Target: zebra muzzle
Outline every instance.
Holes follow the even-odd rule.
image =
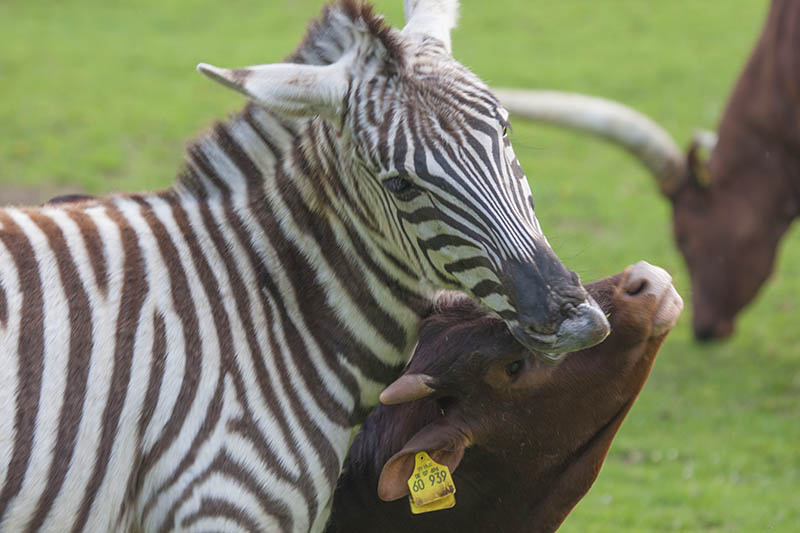
[[[552,362],[560,360],[562,354],[594,346],[606,338],[610,332],[610,326],[604,312],[580,283],[578,276],[564,267],[551,250],[542,249],[535,261],[527,262],[508,260],[503,266],[504,283],[515,309],[516,317],[507,320],[510,330],[518,341],[545,361]]]
[[[605,315],[595,301],[589,296],[586,302],[575,307],[567,318],[562,321],[556,333],[552,334],[542,334],[520,324],[510,325],[510,331],[517,340],[541,359],[547,362],[558,362],[568,353],[593,346],[603,341],[610,332],[610,325]]]

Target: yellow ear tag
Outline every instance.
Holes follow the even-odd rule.
[[[449,469],[446,465],[441,465],[432,460],[425,451],[416,453],[414,471],[408,481],[408,485],[410,493],[409,498],[412,513],[417,514],[449,508],[455,506],[455,487]]]

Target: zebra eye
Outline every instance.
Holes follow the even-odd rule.
[[[503,137],[507,137],[509,132],[508,127],[504,127],[503,130]]]
[[[414,197],[419,192],[412,182],[400,176],[392,176],[394,177],[385,178],[382,182],[383,186],[390,192],[395,195],[404,200],[408,200]]]
[[[524,366],[524,360],[520,359],[511,363],[506,366],[506,373],[509,377],[513,377],[520,372]]]

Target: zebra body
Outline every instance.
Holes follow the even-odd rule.
[[[298,165],[286,155],[297,141],[290,126],[253,107],[190,149],[184,185],[159,195],[100,199],[42,208],[6,209],[0,212],[0,274],[2,279],[0,353],[3,358],[0,457],[11,458],[1,472],[3,531],[32,529],[106,531],[138,526],[148,531],[228,523],[224,528],[274,525],[276,530],[308,530],[327,502],[316,495],[332,491],[353,426],[403,364],[412,345],[419,316],[427,309],[428,295],[409,280],[386,284],[387,273],[370,260],[381,253],[346,227],[312,215],[288,210],[299,194],[298,189],[267,199],[263,188],[277,189],[276,172],[246,176],[240,169],[257,159],[263,168]],[[286,147],[275,155],[249,137],[267,129],[286,132]],[[312,227],[340,245],[332,249],[311,233]],[[219,148],[226,134],[230,152]]]
[[[550,250],[533,214],[530,191],[505,134],[507,116],[483,83],[449,56],[449,30],[454,23],[455,1],[409,1],[404,32],[389,29],[365,6],[344,0],[327,8],[288,63],[235,71],[202,67],[210,76],[247,94],[255,103],[189,145],[184,166],[173,188],[151,195],[123,195],[0,211],[0,531],[315,531],[321,529],[352,430],[406,362],[436,288],[462,288],[519,329],[526,294],[508,280],[526,264],[521,281],[572,298],[569,309],[588,304]],[[542,292],[541,308],[548,313],[565,302]],[[559,335],[541,336],[554,348],[562,349]],[[598,342],[606,333],[592,332],[583,342]]]

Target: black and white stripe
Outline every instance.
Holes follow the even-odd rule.
[[[545,242],[533,213],[530,190],[503,132],[508,118],[486,86],[449,56],[449,37],[389,29],[365,6],[346,0],[327,8],[292,59],[300,69],[353,57],[346,92],[333,111],[302,95],[272,94],[274,106],[257,97],[243,111],[190,144],[183,169],[174,188],[158,194],[69,199],[39,208],[6,208],[0,216],[0,531],[320,530],[352,430],[405,363],[416,340],[419,320],[429,311],[434,289],[465,289],[508,320],[516,320],[514,304],[504,289],[502,261],[530,258]],[[451,28],[456,2],[411,2],[411,21],[416,10],[447,8],[442,24]],[[254,79],[247,71],[237,71],[229,85]]]

